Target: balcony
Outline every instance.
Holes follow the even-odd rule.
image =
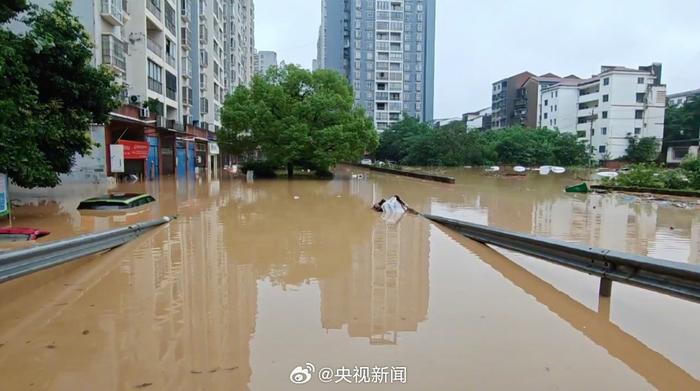
[[[126,44],[111,34],[102,35],[102,63],[110,66],[124,76],[126,75]]]
[[[579,97],[579,103],[586,103],[599,100],[600,96],[599,92],[590,92],[585,94],[581,94]]]
[[[183,49],[190,49],[191,45],[191,31],[189,28],[185,27],[181,27],[181,38],[180,42]]]
[[[162,94],[162,82],[150,77],[148,79],[148,86],[149,90]]]
[[[180,132],[184,132],[185,128],[183,124],[173,119],[167,119],[166,122],[166,128]]]
[[[147,8],[156,18],[156,19],[160,21],[161,19],[162,14],[161,9],[161,4],[162,0],[146,0],[146,4]]]
[[[167,57],[166,55],[166,60],[167,64],[173,67],[174,69],[176,66],[176,58],[173,56],[168,55]]]
[[[191,59],[188,57],[182,57],[181,66],[182,75],[183,77],[192,78],[193,72]]]
[[[207,6],[206,1],[202,0],[200,0],[199,3],[199,15],[200,19],[205,20],[206,20],[207,16]]]
[[[589,107],[587,108],[583,108],[578,110],[577,115],[580,121],[581,120],[589,121],[592,119],[590,118],[597,119],[597,107]]]
[[[124,22],[124,12],[122,0],[101,0],[101,12],[102,18],[111,24],[115,26],[123,26]]]
[[[183,85],[182,90],[182,101],[183,105],[187,106],[191,106],[193,101],[193,92],[192,88]]]
[[[184,23],[185,22],[189,22],[191,19],[191,4],[190,0],[181,0],[181,17]]]
[[[152,38],[148,36],[147,41],[147,47],[152,53],[156,54],[159,58],[163,58],[163,47]]]

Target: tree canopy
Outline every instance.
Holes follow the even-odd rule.
[[[695,139],[700,137],[700,97],[696,97],[685,102],[685,104],[678,106],[671,106],[666,109],[665,116],[665,131],[664,138],[667,140],[680,140]]]
[[[504,129],[483,131],[468,131],[462,121],[456,121],[434,128],[411,117],[405,117],[382,133],[377,154],[378,159],[389,160],[410,165],[437,165],[442,166],[510,164],[538,165],[542,164],[579,165],[587,163],[589,159],[585,144],[578,141],[575,135],[548,129],[529,129],[517,127]]]
[[[367,117],[363,109],[354,107],[354,96],[350,84],[339,73],[329,70],[308,71],[293,65],[282,67],[272,67],[266,74],[255,76],[250,86],[239,86],[226,100],[222,109],[222,129],[217,136],[220,144],[225,151],[239,154],[259,149],[266,160],[278,166],[286,166],[291,176],[294,165],[323,172],[339,162],[359,160],[365,152],[372,152],[379,141],[371,119]]]
[[[71,14],[72,1],[56,0],[51,9],[28,6],[26,1],[14,0],[0,5],[0,23],[5,23],[17,17],[29,28],[26,33],[20,34],[10,31],[7,25],[0,26],[0,172],[7,173],[13,182],[23,187],[54,186],[60,183],[59,174],[68,173],[73,165],[76,154],[85,155],[93,148],[88,133],[90,123],[104,123],[109,113],[118,103],[117,99],[120,89],[114,81],[114,76],[105,68],[92,67],[92,40],[77,18]]]
[[[626,155],[624,159],[626,161],[636,163],[646,163],[655,161],[659,156],[659,141],[654,137],[644,137],[640,138],[632,137],[628,137],[629,144],[626,150]]]

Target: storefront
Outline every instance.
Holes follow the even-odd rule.
[[[213,141],[208,142],[209,162],[209,166],[212,173],[217,172],[220,166],[219,163],[219,157],[220,153],[218,144]]]
[[[105,128],[105,152],[107,159],[106,170],[108,176],[114,176],[120,179],[133,175],[142,179],[146,178],[148,173],[147,162],[151,148],[146,137],[146,130],[151,131],[149,123],[138,118],[138,110],[134,111],[131,106],[125,106],[117,113],[112,113],[110,121]]]
[[[207,165],[208,151],[208,142],[205,140],[196,140],[195,145],[195,151],[196,159],[195,163],[196,167],[195,168],[196,173],[203,174],[207,169],[208,163]]]

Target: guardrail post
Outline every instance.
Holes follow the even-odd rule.
[[[607,278],[608,277],[601,277],[600,282],[599,291],[599,295],[602,297],[609,297],[611,296],[612,284],[612,280]]]

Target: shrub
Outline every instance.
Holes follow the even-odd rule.
[[[700,189],[700,158],[695,157],[693,158],[686,158],[681,164],[681,169],[685,170],[687,176],[689,180],[689,186],[695,189]]]
[[[668,170],[662,170],[659,176],[663,182],[665,188],[672,189],[685,189],[689,187],[690,183],[689,178],[686,171],[682,169],[672,169]]]
[[[628,137],[629,144],[626,150],[626,154],[624,160],[635,163],[646,163],[654,161],[659,157],[659,143],[657,139],[653,137],[646,137],[640,138],[632,137]]]
[[[639,164],[634,166],[627,172],[621,174],[616,178],[606,181],[606,183],[622,186],[641,187],[660,188],[664,188],[665,184],[662,178],[661,173],[662,170],[657,166],[652,164]]]
[[[276,174],[275,170],[279,169],[280,167],[268,161],[264,160],[254,160],[245,162],[241,165],[241,169],[245,175],[249,170],[253,171],[256,178],[275,178]]]

